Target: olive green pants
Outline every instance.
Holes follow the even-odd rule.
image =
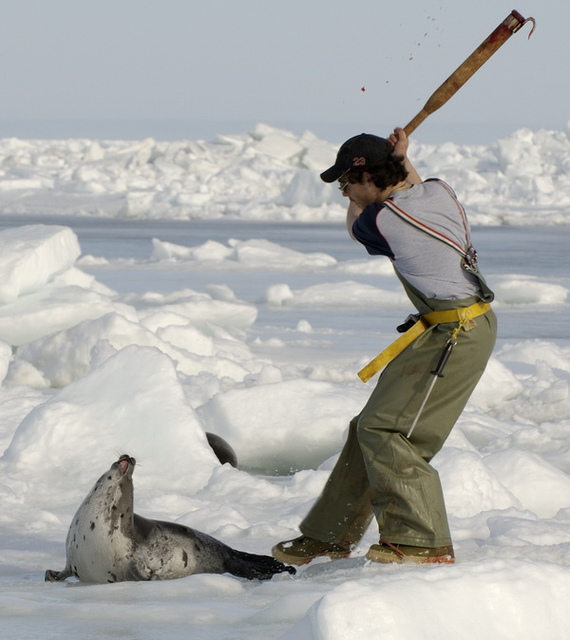
[[[493,349],[496,337],[496,319],[492,310],[476,319],[474,329],[462,330],[444,370],[444,377],[438,378],[410,439],[406,437],[433,377],[430,373],[438,362],[454,324],[442,324],[431,327],[400,354],[384,369],[370,398],[360,414],[351,421],[347,441],[320,497],[301,524],[301,532],[309,537],[346,546],[357,544],[374,516],[377,520],[380,536],[389,542],[414,546],[435,547],[450,545],[451,540],[442,490],[438,474],[429,462],[441,448],[462,411],[482,374]]]

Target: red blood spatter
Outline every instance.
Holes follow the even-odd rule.
[[[364,90],[366,90],[364,86],[362,88],[361,86],[361,91],[364,92],[366,91]]]

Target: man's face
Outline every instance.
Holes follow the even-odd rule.
[[[348,197],[348,199],[361,209],[375,202],[383,202],[389,194],[388,190],[384,191],[379,189],[372,181],[370,173],[364,172],[362,182],[356,183],[349,182],[346,177],[339,178],[339,188],[341,189],[343,196]]]

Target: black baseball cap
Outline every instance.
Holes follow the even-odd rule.
[[[349,139],[340,147],[334,165],[319,175],[324,182],[331,183],[337,180],[351,169],[369,169],[374,166],[383,163],[393,150],[393,145],[389,140],[370,134],[363,133]]]

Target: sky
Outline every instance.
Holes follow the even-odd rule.
[[[12,137],[212,138],[218,133],[242,133],[260,122],[300,132],[307,129],[330,141],[341,142],[356,132],[367,131],[383,135],[412,119],[432,93],[515,7],[524,17],[534,16],[538,27],[529,41],[530,24],[511,37],[451,100],[419,127],[414,135],[422,142],[489,142],[520,127],[564,129],[570,118],[570,87],[567,77],[570,6],[566,0],[521,1],[516,7],[511,0],[409,0],[405,3],[370,0],[289,0],[285,3],[262,0],[96,0],[3,0],[0,26],[0,79],[4,88],[0,95],[0,137]]]

